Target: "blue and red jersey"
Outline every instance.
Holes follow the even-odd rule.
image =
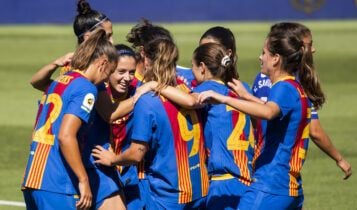
[[[197,82],[194,76],[191,68],[184,67],[177,65],[176,68],[176,76],[182,80],[188,87],[192,89],[197,86]]]
[[[76,176],[70,168],[60,151],[58,137],[59,132],[63,117],[66,114],[74,115],[86,123],[89,121],[97,94],[97,90],[94,84],[85,78],[80,71],[72,71],[58,77],[47,89],[41,100],[32,138],[30,149],[30,153],[22,185],[23,188],[39,189],[57,193],[74,194],[78,193],[77,185],[78,181]]]
[[[257,97],[266,102],[270,92],[271,86],[271,81],[268,76],[262,73],[258,73],[252,86],[252,91],[253,95]],[[312,107],[311,115],[311,119],[318,119],[318,112]]]
[[[208,173],[212,176],[229,174],[239,179],[244,185],[250,185],[252,176],[252,163],[254,152],[254,138],[252,124],[249,116],[232,108],[224,104],[209,104],[203,109],[204,121],[204,129],[205,145],[209,151],[208,164]],[[199,93],[208,90],[212,90],[223,95],[232,97],[239,98],[236,94],[229,89],[222,81],[209,80],[202,83],[192,91]],[[245,87],[249,92],[249,86],[244,83]]]
[[[115,154],[119,154],[123,152],[130,147],[131,140],[131,136],[133,124],[132,116],[132,112],[125,116],[112,122],[111,127],[111,147]],[[144,163],[143,161],[134,166],[125,166],[127,167],[120,166],[116,166],[121,174],[121,178],[124,185],[131,184],[138,184],[138,178],[142,179],[145,177],[144,172]],[[109,84],[106,87],[106,91],[111,97],[113,103],[122,101],[130,97],[135,94],[136,88],[142,84],[142,77],[136,72],[134,78],[129,86],[127,94],[121,98],[117,99],[113,98]]]
[[[272,101],[278,105],[280,109],[280,115],[272,120],[262,120],[263,134],[263,140],[262,144],[257,146],[259,154],[255,162],[255,169],[252,187],[259,190],[273,194],[281,195],[298,196],[302,194],[301,170],[307,153],[309,136],[309,126],[311,118],[311,104],[302,87],[294,77],[286,77],[273,85],[267,102]]]
[[[150,189],[153,196],[165,201],[173,203],[184,204],[203,197],[207,195],[208,185],[208,177],[205,163],[206,159],[204,144],[202,127],[199,116],[195,110],[186,110],[167,100],[164,97],[156,95],[152,91],[139,98],[134,108],[132,140],[144,142],[150,146],[145,158],[146,164],[145,171],[150,184]]]

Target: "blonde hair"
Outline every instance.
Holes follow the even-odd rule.
[[[144,77],[145,81],[157,81],[158,85],[155,91],[158,93],[166,86],[177,86],[176,79],[176,65],[179,55],[177,46],[171,40],[165,39],[156,39],[144,45],[144,53],[147,58],[151,60],[151,65],[146,71]]]

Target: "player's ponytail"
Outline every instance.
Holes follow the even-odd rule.
[[[108,58],[108,62],[113,63],[117,63],[118,55],[114,46],[109,42],[103,29],[98,29],[98,30],[93,32],[93,33],[87,40],[80,44],[74,53],[71,63],[71,68],[81,70],[86,70],[90,65],[92,63],[98,58],[104,55]]]
[[[82,43],[84,40],[84,36],[86,32],[90,32],[95,30],[97,28],[105,21],[110,21],[106,15],[92,9],[89,4],[86,0],[79,0],[77,4],[77,15],[75,18],[73,25],[74,32],[77,37],[78,44]]]
[[[151,63],[149,69],[147,69],[144,76],[144,80],[149,81],[156,81],[159,83],[155,91],[159,93],[164,87],[169,86],[176,86],[176,65],[179,55],[177,46],[173,42],[172,40],[162,39],[155,39],[144,46],[145,57],[149,58]]]
[[[228,56],[226,48],[222,45],[214,43],[207,43],[201,45],[195,49],[193,56],[193,60],[198,67],[202,63],[204,63],[214,78],[219,79],[226,83],[230,81],[234,78],[236,78],[235,70],[234,65],[234,61],[232,61],[230,56]]]
[[[317,109],[321,108],[323,104],[324,104],[326,99],[321,87],[317,73],[314,67],[308,64],[312,64],[312,55],[311,50],[306,47],[303,47],[303,53],[301,63],[301,68],[298,72],[298,77],[300,82],[309,98],[313,104],[314,108]]]

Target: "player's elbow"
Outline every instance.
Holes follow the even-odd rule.
[[[65,145],[69,142],[70,142],[71,137],[72,138],[70,134],[68,133],[61,132],[58,134],[58,138],[59,144],[61,147]]]
[[[269,109],[269,110],[264,113],[263,118],[265,118],[267,120],[272,120],[276,118],[277,116],[275,112]]]
[[[38,90],[41,90],[41,86],[42,87],[39,83],[32,79],[31,79],[30,83],[32,87]]]

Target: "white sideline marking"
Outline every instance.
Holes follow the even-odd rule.
[[[19,206],[24,207],[26,206],[24,202],[11,201],[1,200],[0,201],[0,205],[13,206]]]

